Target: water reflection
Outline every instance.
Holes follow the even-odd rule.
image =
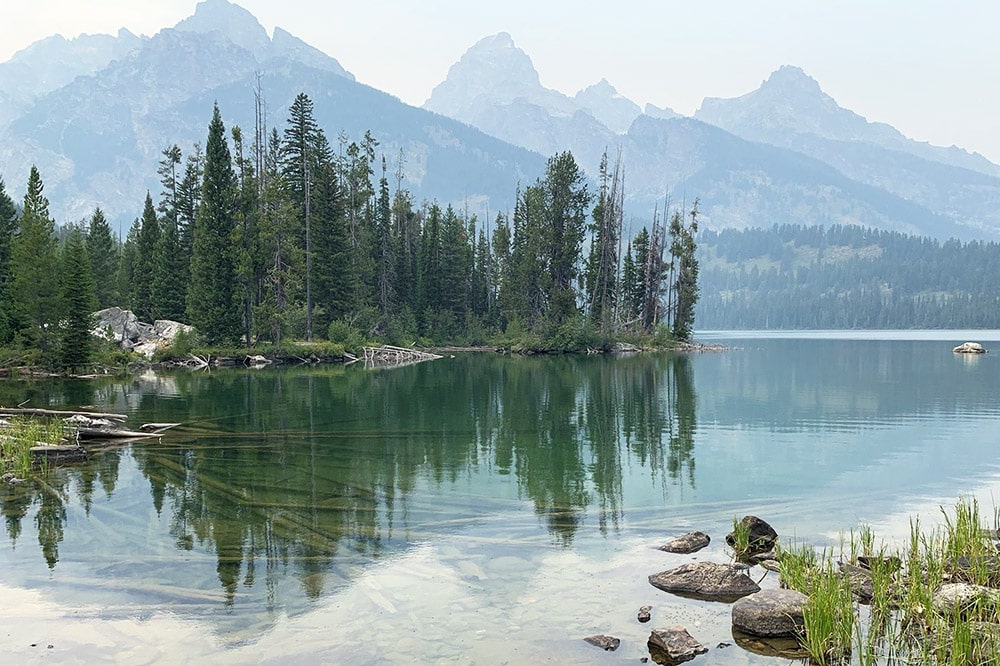
[[[59,384],[27,386],[35,405],[99,401],[105,409],[129,409],[135,422],[185,422],[163,439],[105,453],[91,464],[57,470],[38,482],[0,491],[0,500],[12,548],[18,544],[26,520],[32,520],[46,566],[54,569],[59,561],[103,563],[87,575],[131,581],[148,596],[152,580],[163,595],[179,595],[178,588],[221,589],[223,606],[233,608],[243,604],[273,610],[295,605],[286,581],[295,580],[304,599],[315,599],[356,576],[368,563],[440,534],[466,529],[502,513],[518,512],[526,502],[558,546],[569,546],[591,518],[602,536],[620,530],[627,471],[635,467],[666,494],[671,486],[693,486],[697,401],[689,358],[670,356],[613,359],[568,357],[535,359],[469,356],[374,373],[339,367],[317,370],[233,371],[136,378],[123,383],[81,383],[71,391]],[[97,526],[122,532],[142,566],[116,566],[109,544],[97,537],[71,539],[66,530],[87,530]],[[214,559],[213,584],[207,577],[205,555]],[[139,478],[148,488],[145,500],[136,494]],[[113,523],[101,523],[107,510],[114,512]],[[128,513],[136,520],[119,522],[118,512]],[[101,515],[91,515],[99,498]]]

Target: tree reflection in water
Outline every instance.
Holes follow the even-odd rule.
[[[133,409],[137,421],[175,421],[187,424],[163,439],[109,452],[87,465],[54,470],[38,482],[0,491],[0,503],[12,545],[20,538],[23,519],[32,515],[44,558],[51,568],[58,562],[71,496],[89,513],[96,483],[111,497],[124,460],[130,456],[149,485],[154,513],[167,516],[173,549],[214,553],[218,583],[229,606],[235,604],[240,591],[263,585],[269,607],[278,603],[278,584],[291,574],[309,599],[351,578],[364,563],[444,531],[459,530],[496,511],[501,497],[510,497],[503,511],[527,501],[557,544],[569,546],[592,514],[602,535],[620,529],[623,520],[624,468],[639,465],[666,494],[669,488],[694,484],[695,393],[689,359],[684,356],[510,358],[491,355],[463,356],[394,370],[365,372],[351,368],[177,374],[152,384],[135,381],[99,389],[99,403]],[[88,397],[77,389],[73,399]]]

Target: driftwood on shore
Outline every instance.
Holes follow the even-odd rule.
[[[443,358],[441,355],[407,348],[384,345],[380,347],[363,347],[365,367],[398,367],[435,359]]]

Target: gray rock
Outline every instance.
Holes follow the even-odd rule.
[[[659,664],[678,664],[691,660],[697,655],[707,653],[708,649],[693,638],[682,625],[673,627],[654,629],[650,635],[647,646],[654,661]]]
[[[594,635],[584,638],[584,641],[590,644],[601,648],[606,651],[616,651],[620,645],[620,639],[605,635]]]
[[[649,580],[650,584],[664,591],[706,599],[724,601],[731,601],[759,591],[760,587],[746,574],[746,569],[734,565],[709,562],[691,562],[673,569],[650,575]]]
[[[705,533],[698,531],[693,531],[670,540],[659,548],[660,550],[673,553],[688,554],[696,552],[707,546],[710,542],[710,537]]]
[[[974,342],[964,342],[964,343],[953,348],[953,352],[958,353],[981,354],[986,353],[986,351],[980,343]]]
[[[768,637],[792,637],[801,634],[804,629],[803,610],[808,600],[807,596],[798,591],[787,589],[768,589],[745,597],[735,602],[732,608],[732,625],[749,635]]]
[[[91,332],[94,336],[116,341],[122,349],[131,350],[150,359],[158,348],[170,345],[179,332],[190,333],[194,331],[193,327],[170,320],[157,320],[152,325],[139,321],[133,312],[116,307],[111,307],[94,313],[95,325]]]
[[[775,530],[765,521],[755,516],[749,515],[743,517],[741,523],[749,528],[749,550],[747,555],[753,555],[773,550],[777,540],[778,536]],[[726,544],[734,548],[736,544],[735,533],[731,533],[726,536]]]
[[[932,602],[934,610],[941,615],[950,616],[958,614],[962,615],[974,611],[976,615],[981,615],[1000,608],[1000,591],[992,588],[966,583],[948,583],[940,586],[935,592]]]
[[[650,621],[651,617],[651,611],[652,607],[648,605],[643,605],[639,610],[637,616],[637,620],[641,623],[645,623]]]
[[[840,563],[839,568],[842,574],[850,587],[852,592],[859,602],[863,604],[870,604],[874,595],[874,584],[872,578],[871,572],[867,569],[846,563]]]

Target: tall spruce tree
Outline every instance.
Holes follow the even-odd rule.
[[[62,316],[60,354],[61,365],[68,370],[78,369],[84,366],[90,361],[92,342],[93,313],[96,305],[95,292],[95,283],[92,273],[92,267],[87,252],[82,233],[79,228],[74,228],[63,248],[61,264],[62,292]]]
[[[175,219],[167,215],[163,221],[163,226],[153,251],[153,273],[151,287],[152,299],[156,306],[156,318],[178,321],[186,321],[186,286],[182,280],[186,264],[183,255],[179,232]]]
[[[550,324],[558,325],[574,317],[578,313],[575,286],[578,273],[579,261],[591,197],[587,189],[586,179],[570,152],[564,152],[549,159],[544,180],[541,184],[545,198],[545,212],[547,239],[548,269],[551,281],[548,293],[548,317]]]
[[[54,233],[54,223],[49,215],[48,202],[43,193],[44,188],[38,169],[32,166],[30,173],[17,235],[13,241],[11,262],[13,277],[11,287],[12,313],[15,318],[15,330],[21,334],[26,342],[39,350],[41,361],[46,364],[53,364],[57,361],[58,343],[56,332],[61,306],[59,295],[57,242]]]
[[[89,226],[85,241],[87,253],[91,264],[91,270],[95,285],[95,294],[96,306],[101,309],[116,305],[120,305],[118,295],[116,276],[118,265],[118,250],[110,227],[103,212],[100,207],[96,207],[89,221]]]
[[[187,304],[189,319],[209,344],[232,344],[237,342],[241,329],[241,315],[236,297],[236,278],[232,246],[233,224],[237,211],[237,184],[224,126],[219,109],[216,104],[206,140],[204,173],[201,200],[196,213]]]
[[[10,339],[13,333],[9,313],[11,309],[10,292],[12,277],[12,247],[17,226],[17,210],[13,201],[6,192],[3,180],[0,176],[0,344],[6,344]]]
[[[286,180],[295,205],[301,216],[305,265],[305,303],[306,307],[305,338],[311,341],[313,332],[313,254],[312,241],[313,193],[317,162],[317,136],[319,131],[313,115],[313,103],[306,93],[298,93],[289,110],[288,123],[281,146]]]
[[[154,301],[153,286],[155,266],[154,254],[161,234],[160,224],[150,195],[148,191],[145,200],[137,246],[135,270],[133,277],[133,310],[136,316],[142,321],[150,322],[155,318],[159,318],[159,306]]]

